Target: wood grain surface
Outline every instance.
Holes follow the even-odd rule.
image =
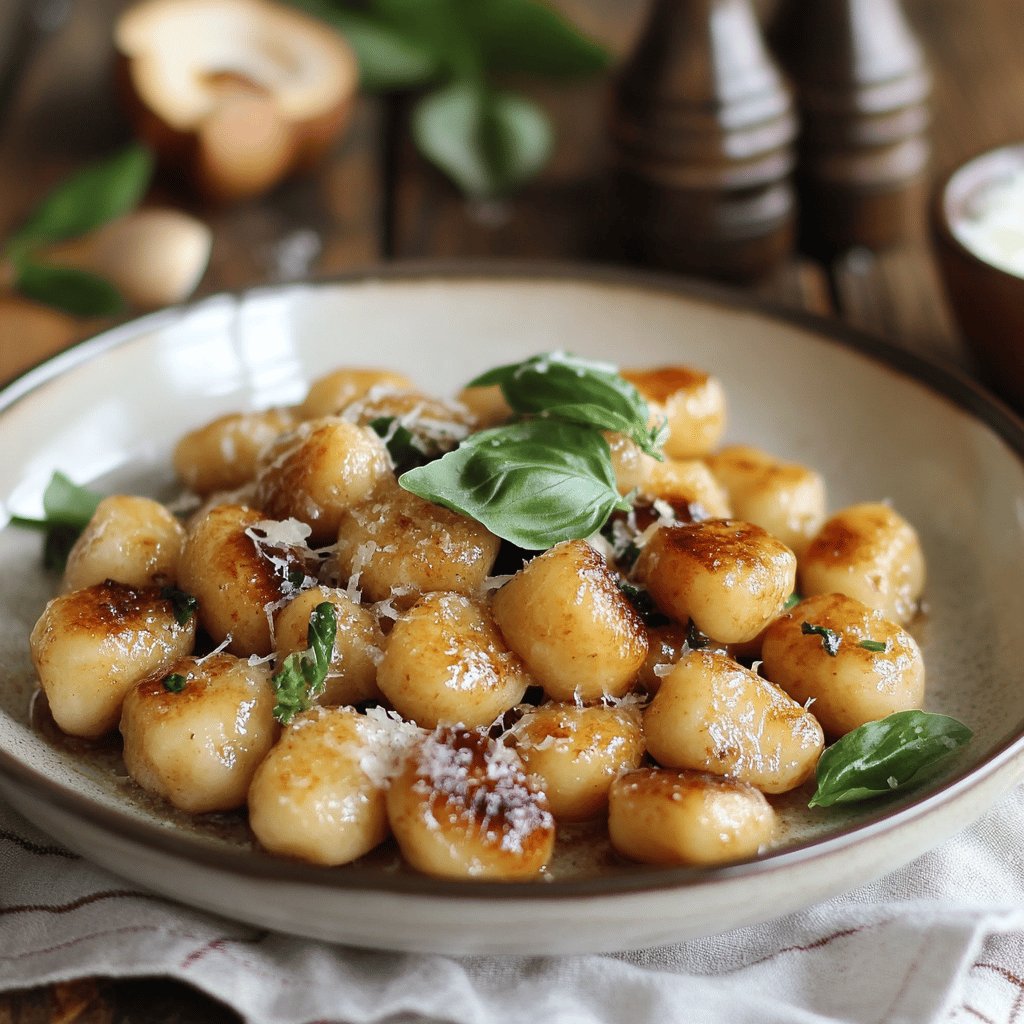
[[[160,183],[156,195],[203,217],[214,227],[214,253],[199,293],[368,267],[382,260],[466,257],[590,260],[607,259],[606,114],[611,75],[583,84],[525,86],[554,116],[558,140],[554,158],[540,178],[507,203],[469,203],[415,152],[408,140],[409,98],[361,98],[351,129],[313,174],[284,184],[264,199],[225,209],[204,209]],[[0,235],[7,235],[57,180],[129,138],[129,131],[115,100],[111,68],[111,24],[126,0],[6,0],[0,6]],[[936,176],[984,148],[1024,137],[1024,24],[1018,0],[906,0],[905,8],[924,45],[934,74],[932,137]],[[951,319],[935,269],[923,209],[912,242],[878,253],[855,249],[824,264],[798,254],[755,290],[777,304],[834,316],[937,360],[974,371]],[[183,985],[159,979],[125,981],[87,980],[0,995],[0,1024],[92,1024],[135,1021],[204,1024],[238,1019],[233,1013]],[[0,382],[67,344],[108,325],[108,320],[81,321],[40,312],[36,319],[11,319],[0,302]],[[619,55],[628,51],[646,8],[637,0],[561,0],[558,7]],[[773,0],[764,0],[759,6],[767,18]]]

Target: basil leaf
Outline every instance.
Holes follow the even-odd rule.
[[[308,709],[316,698],[323,693],[333,651],[337,629],[337,619],[334,607],[330,602],[322,602],[315,607],[311,615],[307,635],[308,649],[288,655],[279,671],[271,677],[277,698],[273,713],[275,718],[283,724],[288,724],[297,713]]]
[[[785,600],[783,607],[783,611],[789,611],[798,604],[799,604],[802,599],[799,593],[794,592]]]
[[[45,569],[57,572],[63,572],[70,551],[81,532],[89,522],[103,496],[76,484],[62,472],[54,471],[43,495],[44,519],[16,516],[11,517],[11,524],[19,527],[40,530],[46,533],[44,544],[43,558]]]
[[[808,806],[826,807],[837,803],[858,801],[892,793],[926,780],[938,764],[970,740],[972,733],[965,725],[951,717],[914,710],[895,713],[879,721],[867,723],[848,733],[824,751],[817,766],[817,788]]]
[[[480,81],[484,76],[478,26],[479,15],[486,9],[488,0],[385,0],[369,0],[369,14],[378,23],[400,33],[426,52],[432,54],[438,63],[442,77]]]
[[[93,274],[76,268],[39,262],[22,253],[14,261],[16,272],[16,288],[27,297],[77,316],[115,315],[124,309],[124,300],[116,288],[107,281]]]
[[[330,0],[291,0],[292,4],[319,18],[339,31],[355,52],[359,68],[361,89],[371,93],[413,88],[436,80],[441,72],[441,63],[435,53],[421,41],[402,31],[399,26],[386,24]]]
[[[618,585],[620,589],[640,616],[646,626],[652,627],[669,624],[670,619],[662,613],[648,591],[625,581],[620,581]]]
[[[871,652],[885,652],[887,649],[887,642],[881,641],[877,641],[869,639],[866,639],[858,642],[857,646]]]
[[[61,184],[45,199],[15,237],[14,244],[19,247],[29,243],[58,240],[83,234],[133,209],[144,195],[152,176],[154,163],[152,153],[142,145],[131,145],[109,158],[84,169]]]
[[[428,453],[420,446],[415,435],[399,421],[397,417],[378,417],[370,422],[369,426],[383,439],[394,464],[396,472],[400,473],[429,461]]]
[[[491,92],[477,83],[461,81],[433,92],[419,101],[412,112],[412,132],[416,144],[425,157],[442,170],[469,196],[491,198],[506,194],[538,172],[548,160],[553,147],[553,132],[546,113],[523,97],[507,92]]]
[[[198,601],[196,597],[188,593],[173,587],[163,587],[161,591],[161,597],[172,603],[174,616],[177,623],[182,626],[186,625],[197,611]]]
[[[489,0],[479,5],[478,38],[483,51],[485,64],[489,70],[555,77],[573,77],[593,74],[604,70],[610,62],[610,55],[604,48],[582,35],[552,8],[535,0]]]
[[[498,385],[512,409],[520,413],[543,414],[625,434],[649,454],[661,459],[660,444],[664,439],[664,428],[648,429],[649,407],[635,387],[619,375],[612,365],[582,359],[563,352],[554,352],[532,357],[520,363],[498,367],[470,381],[468,387]]]
[[[477,520],[497,536],[528,550],[541,550],[563,540],[585,538],[601,527],[614,509],[630,507],[617,491],[607,441],[596,431],[570,423],[538,419],[475,433],[457,449],[425,466],[407,472],[398,479],[401,486],[415,494]]]

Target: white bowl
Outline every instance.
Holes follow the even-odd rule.
[[[81,482],[166,496],[174,491],[168,452],[179,433],[229,410],[298,401],[311,378],[340,363],[404,369],[426,389],[448,394],[485,367],[557,347],[631,366],[684,362],[711,370],[721,377],[730,400],[729,440],[748,441],[824,472],[833,509],[858,501],[888,499],[918,527],[929,563],[928,612],[914,627],[929,668],[927,708],[957,716],[975,731],[973,742],[930,787],[880,802],[809,812],[804,791],[778,800],[789,831],[778,848],[762,858],[714,870],[648,868],[615,859],[601,835],[562,844],[550,881],[531,883],[438,882],[412,874],[387,850],[364,864],[329,870],[274,858],[253,848],[241,815],[190,819],[145,796],[125,777],[114,748],[83,752],[34,730],[28,712],[34,681],[25,640],[54,583],[41,573],[36,539],[9,526],[0,532],[0,793],[33,822],[90,859],[173,898],[255,924],[323,939],[390,949],[451,952],[565,953],[633,948],[701,935],[774,916],[852,887],[899,865],[975,819],[1020,777],[1024,761],[1024,678],[1017,641],[1024,616],[1024,427],[966,381],[876,343],[809,317],[774,315],[725,293],[611,271],[505,268],[445,273],[398,270],[380,276],[222,296],[125,325],[80,346],[14,382],[0,403],[4,439],[0,494],[9,510],[36,515],[51,470],[63,469]]]

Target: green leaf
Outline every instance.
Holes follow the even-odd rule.
[[[288,655],[279,671],[273,675],[272,681],[277,697],[273,713],[275,718],[283,724],[288,724],[296,714],[309,708],[315,699],[323,693],[333,651],[337,629],[337,616],[333,605],[329,602],[322,602],[315,607],[311,615],[307,635],[308,649]]]
[[[550,7],[535,0],[488,0],[479,4],[478,35],[487,70],[564,78],[590,75],[604,70],[610,64],[610,55],[603,47],[585,37]]]
[[[187,624],[196,612],[198,605],[198,600],[195,596],[173,587],[164,587],[161,591],[161,596],[164,600],[168,600],[172,603],[175,620],[178,624],[183,626]]]
[[[84,316],[114,315],[124,309],[124,300],[116,288],[107,281],[91,273],[74,268],[43,263],[21,253],[15,260],[16,276],[16,288],[25,296],[73,315]]]
[[[822,647],[829,656],[837,658],[842,639],[841,634],[827,627],[811,624],[805,621],[801,625],[801,633],[805,635],[816,635],[821,637]]]
[[[179,693],[183,691],[187,684],[188,680],[186,676],[179,673],[172,673],[163,678],[163,686],[168,692]]]
[[[642,619],[645,625],[649,627],[654,627],[668,624],[671,620],[663,614],[648,591],[623,580],[618,583],[619,588]]]
[[[608,444],[598,432],[572,423],[538,419],[480,432],[467,439],[458,449],[425,466],[407,472],[398,479],[401,486],[415,494],[477,520],[500,537],[528,550],[541,550],[563,540],[585,538],[601,527],[614,509],[630,507],[617,493]]]
[[[139,145],[131,145],[109,158],[86,168],[59,185],[40,205],[15,237],[14,246],[63,239],[83,234],[133,209],[138,203],[148,187],[153,171],[153,157],[149,150]]]
[[[888,646],[886,641],[879,641],[868,639],[858,641],[857,646],[866,650],[877,653],[886,651]]]
[[[369,426],[384,440],[397,473],[400,473],[429,461],[429,455],[420,445],[415,435],[399,421],[397,417],[378,417],[370,422]]]
[[[355,52],[359,66],[361,88],[372,93],[413,88],[438,80],[442,71],[442,61],[423,42],[393,26],[347,8],[340,3],[327,0],[291,0],[292,4],[319,18],[340,32]]]
[[[397,32],[434,57],[438,64],[442,77],[463,80],[482,81],[485,70],[482,64],[482,55],[477,24],[479,14],[487,7],[487,0],[368,0],[368,14],[377,23]]]
[[[420,151],[471,197],[491,198],[507,194],[537,173],[547,161],[553,148],[553,131],[545,113],[525,98],[508,92],[491,92],[471,82],[457,82],[423,97],[412,111],[413,137]]]
[[[649,407],[634,386],[619,375],[612,365],[582,359],[563,352],[554,352],[532,357],[520,363],[498,367],[472,380],[468,387],[499,385],[507,402],[516,412],[543,415],[622,433],[631,438],[647,453],[661,459],[660,445],[663,441],[664,428],[648,429]]]
[[[970,740],[972,731],[952,717],[915,710],[894,713],[881,721],[867,723],[852,731],[824,751],[817,766],[817,789],[808,806],[826,807],[842,802],[852,802],[889,794],[925,781],[944,760]]]

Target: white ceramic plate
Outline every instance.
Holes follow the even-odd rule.
[[[919,528],[930,569],[927,616],[914,627],[929,666],[928,708],[958,716],[976,731],[971,745],[932,788],[885,802],[829,811],[805,811],[806,792],[782,801],[789,832],[778,849],[762,859],[715,870],[655,869],[618,862],[599,838],[588,856],[566,843],[547,882],[507,884],[431,881],[400,868],[388,850],[365,865],[330,870],[274,859],[252,848],[240,816],[189,821],[139,794],[109,750],[84,755],[49,742],[30,726],[28,707],[34,684],[25,640],[53,585],[40,573],[37,540],[8,526],[0,535],[0,794],[49,833],[94,861],[171,897],[259,925],[331,940],[400,950],[537,953],[624,949],[706,934],[789,911],[884,873],[968,824],[1019,778],[1024,760],[1024,680],[1018,643],[1024,615],[1024,435],[1020,424],[964,381],[806,318],[772,316],[723,294],[612,272],[507,270],[395,273],[377,277],[224,296],[127,324],[52,361],[10,386],[0,405],[3,433],[0,496],[9,510],[38,515],[42,490],[55,467],[103,488],[167,495],[174,489],[167,459],[178,434],[223,412],[299,400],[311,378],[341,363],[403,369],[429,390],[447,394],[485,367],[556,347],[633,366],[686,362],[719,374],[730,400],[729,440],[745,440],[824,471],[832,509],[860,500],[888,499]]]

